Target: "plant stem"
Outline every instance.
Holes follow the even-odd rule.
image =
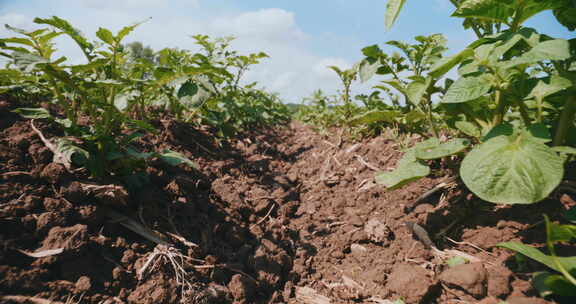
[[[500,89],[497,89],[495,93],[495,101],[497,105],[496,111],[496,115],[494,116],[493,125],[496,126],[502,123],[504,118],[506,107],[506,105],[503,98],[501,98],[502,93]]]
[[[560,119],[557,130],[555,134],[553,142],[553,146],[559,146],[564,144],[569,130],[573,123],[576,112],[576,96],[572,93],[576,93],[575,90],[572,90],[569,98],[566,102],[563,110],[561,114]]]

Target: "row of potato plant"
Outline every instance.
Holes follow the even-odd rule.
[[[376,176],[376,181],[392,189],[429,174],[430,170],[424,161],[463,153],[459,174],[468,189],[485,201],[506,204],[530,204],[545,200],[559,185],[564,177],[566,165],[576,153],[576,39],[556,39],[522,25],[531,17],[541,12],[552,10],[558,22],[571,31],[576,30],[576,2],[568,0],[450,0],[456,8],[452,16],[464,19],[463,26],[474,30],[479,38],[457,54],[440,60],[434,64],[423,78],[412,79],[423,92],[428,92],[434,83],[456,67],[459,76],[455,81],[447,80],[448,87],[436,109],[446,124],[467,137],[442,142],[435,136],[409,150],[393,172],[382,172]],[[542,296],[554,295],[571,297],[576,295],[576,257],[560,257],[556,255],[555,244],[571,244],[576,237],[576,228],[573,224],[576,208],[572,208],[563,218],[572,224],[564,225],[553,223],[545,216],[548,255],[537,249],[517,242],[502,243],[498,245],[516,251],[547,266],[560,274],[543,272],[534,274],[534,285]],[[386,27],[392,26],[406,0],[387,0]],[[414,93],[401,91],[409,102],[415,101],[408,95]]]
[[[0,92],[22,99],[32,100],[31,105],[37,105],[41,101],[48,101],[56,104],[63,114],[51,113],[47,109],[30,107],[15,110],[26,118],[51,120],[63,126],[67,137],[58,139],[58,147],[73,161],[88,168],[93,176],[101,177],[112,174],[129,177],[145,166],[146,160],[157,157],[173,164],[186,163],[193,164],[182,155],[172,151],[141,153],[130,143],[147,133],[155,131],[149,122],[157,117],[155,113],[168,112],[177,119],[187,122],[208,124],[216,128],[221,136],[228,136],[248,128],[286,121],[289,117],[289,111],[276,96],[255,88],[256,84],[241,85],[241,78],[249,68],[267,55],[263,53],[243,55],[229,49],[232,38],[212,39],[208,36],[198,35],[193,37],[202,50],[196,53],[184,50],[166,48],[156,53],[149,51],[147,56],[134,54],[134,48],[123,45],[123,39],[144,22],[122,28],[116,34],[102,27],[96,33],[97,41],[90,41],[67,21],[58,17],[46,18],[35,18],[34,23],[49,26],[32,32],[5,25],[18,36],[0,39],[0,55],[8,58],[8,65],[0,71]],[[85,62],[80,64],[69,64],[66,57],[56,57],[55,38],[64,34],[74,41],[84,56]],[[65,139],[70,137],[78,138],[80,143]]]

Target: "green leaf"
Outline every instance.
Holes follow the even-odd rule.
[[[372,110],[351,118],[348,123],[351,126],[365,125],[380,122],[393,122],[394,120],[399,114],[397,111],[390,111]]]
[[[197,164],[192,161],[182,154],[181,153],[169,150],[164,150],[162,154],[159,154],[159,158],[166,163],[173,166],[177,166],[181,164],[185,164],[193,168],[197,169],[199,168]]]
[[[505,123],[493,127],[483,138],[482,141],[486,142],[487,141],[492,138],[500,136],[511,136],[514,132],[513,126],[509,124]]]
[[[406,1],[407,0],[388,0],[386,5],[385,20],[385,27],[387,30],[391,29],[391,28],[395,22]]]
[[[522,9],[521,17],[518,23],[521,24],[533,16],[543,11],[556,9],[561,7],[564,5],[564,1],[558,0],[554,0],[552,1],[548,0],[542,1],[544,0],[525,0],[523,4]]]
[[[119,43],[129,34],[137,27],[142,24],[152,19],[151,17],[144,20],[125,27],[120,30],[115,38],[118,43]]]
[[[541,61],[554,60],[562,60],[570,58],[570,50],[569,41],[562,39],[554,39],[541,42],[535,46],[529,51],[520,56],[513,59],[509,61],[504,63],[504,67],[507,68],[513,67],[522,64],[531,64],[536,63]]]
[[[471,18],[475,18],[493,22],[506,23],[511,16],[513,16],[515,0],[464,0],[459,6],[452,16],[456,17]]]
[[[35,18],[34,22],[38,24],[45,24],[50,25],[62,31],[74,40],[80,47],[85,54],[89,56],[90,52],[94,49],[93,45],[86,39],[80,31],[75,28],[67,21],[56,16],[49,19]]]
[[[437,159],[459,153],[465,150],[470,144],[469,140],[465,139],[457,138],[458,139],[453,139],[445,143],[438,144],[437,146],[429,148],[416,148],[416,158],[426,160]]]
[[[530,204],[543,200],[555,189],[562,179],[564,172],[563,160],[560,156],[540,141],[525,132],[519,135],[492,137],[472,150],[463,160],[460,170],[461,177],[468,188],[475,194],[482,199],[490,202],[508,204]]]
[[[548,240],[553,243],[562,242],[570,242],[574,238],[576,238],[576,225],[561,225],[554,223],[549,223],[549,231]]]
[[[458,121],[455,123],[455,127],[462,132],[467,135],[471,137],[480,138],[482,134],[482,132],[480,128],[474,124],[470,122],[464,121]]]
[[[20,44],[32,47],[34,47],[34,44],[32,40],[25,38],[20,38],[15,37],[11,38],[8,38],[0,39],[0,43],[13,43]]]
[[[111,31],[105,28],[98,28],[100,29],[96,32],[96,36],[104,42],[110,45],[114,45],[114,37]]]
[[[49,63],[49,60],[39,56],[30,53],[22,52],[13,52],[12,57],[16,66],[22,70],[29,73],[40,64],[44,64]]]
[[[434,65],[428,74],[434,78],[440,78],[448,72],[455,66],[459,64],[464,60],[474,55],[474,50],[470,48],[466,48],[457,54],[449,57],[443,58]]]
[[[388,190],[396,189],[430,174],[430,168],[417,160],[415,156],[415,151],[412,149],[407,151],[403,158],[399,161],[398,166],[393,172],[379,172],[376,174],[375,181],[378,184],[384,185]]]
[[[506,248],[512,250],[528,257],[538,262],[543,264],[552,269],[560,272],[559,268],[555,264],[553,259],[556,258],[560,265],[570,272],[576,270],[576,256],[572,257],[554,257],[543,253],[539,250],[530,246],[525,245],[521,243],[515,242],[505,242],[495,245],[497,246]]]
[[[381,65],[378,60],[370,58],[366,58],[360,62],[359,69],[359,73],[361,82],[363,83],[367,81],[372,78]]]
[[[549,130],[547,126],[543,123],[539,123],[537,124],[533,124],[528,127],[528,131],[534,139],[535,139],[543,143],[547,143],[552,141],[552,138]]]
[[[487,74],[483,74],[478,76],[471,76],[461,77],[452,84],[446,93],[443,99],[442,98],[442,103],[461,103],[474,100],[488,93],[492,87],[492,77]]]
[[[557,75],[553,75],[549,78],[538,81],[537,85],[533,88],[531,92],[525,99],[536,98],[537,100],[541,100],[548,96],[568,88],[572,86],[572,82],[570,80]]]
[[[154,70],[154,77],[159,81],[165,81],[170,79],[175,76],[175,72],[170,68],[163,67],[159,67]]]
[[[49,112],[49,111],[43,108],[18,108],[13,111],[14,112],[18,114],[27,119],[35,119],[52,118],[52,116]]]
[[[545,297],[554,294],[561,296],[571,297],[576,296],[576,286],[571,283],[566,278],[561,275],[544,272],[539,272],[533,275],[533,283],[535,287],[538,291],[541,297]]]
[[[177,97],[180,98],[187,97],[191,97],[197,94],[199,90],[197,85],[193,82],[189,80],[188,80],[180,86],[177,93]]]
[[[555,9],[553,13],[559,23],[560,23],[571,31],[574,31],[576,28],[576,4],[572,4],[574,7]]]
[[[25,30],[19,28],[13,27],[7,24],[5,24],[5,28],[11,31],[22,35],[29,36],[30,36],[28,32]]]
[[[573,206],[567,211],[565,215],[566,219],[572,223],[576,223],[576,206]]]
[[[431,83],[432,79],[428,77],[429,78],[423,79],[417,79],[408,84],[406,88],[406,95],[409,101],[414,105],[419,105],[423,96],[427,91]]]
[[[362,50],[363,55],[370,58],[379,58],[383,53],[381,49],[380,49],[378,45],[370,45],[372,46],[364,47]]]
[[[552,147],[552,150],[556,152],[565,154],[576,155],[576,148],[568,146],[554,146],[556,147]]]

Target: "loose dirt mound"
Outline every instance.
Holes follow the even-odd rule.
[[[259,130],[231,140],[231,144],[218,145],[208,131],[195,129],[168,119],[156,122],[160,134],[143,139],[140,146],[158,150],[169,148],[182,153],[199,164],[199,170],[170,167],[154,162],[148,170],[149,185],[137,191],[129,191],[115,181],[94,183],[81,171],[71,173],[52,161],[52,153],[45,147],[27,122],[10,112],[17,105],[3,101],[0,108],[0,303],[48,303],[41,300],[75,303],[385,303],[384,299],[404,299],[406,303],[448,303],[453,300],[473,302],[496,303],[495,298],[528,301],[524,296],[534,296],[526,275],[515,275],[506,267],[516,267],[507,251],[492,247],[500,241],[518,240],[538,245],[543,242],[543,226],[529,226],[540,221],[543,212],[554,217],[574,202],[568,197],[527,207],[500,207],[476,201],[459,187],[448,187],[422,201],[416,199],[448,177],[428,178],[398,190],[387,192],[371,183],[375,170],[391,168],[403,153],[393,137],[385,135],[358,143],[344,143],[338,138],[325,138],[297,123],[273,130]],[[449,268],[444,261],[454,254],[464,256],[473,263]],[[56,126],[38,121],[37,125],[48,138],[61,134]],[[537,265],[527,264],[524,274]]]

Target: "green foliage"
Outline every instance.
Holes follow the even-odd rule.
[[[386,29],[390,29],[395,22],[400,12],[406,1],[407,0],[388,0],[387,3],[386,7],[385,20],[385,25]]]
[[[67,21],[58,17],[36,18],[33,22],[50,27],[30,32],[8,26],[5,27],[20,36],[0,39],[0,55],[9,58],[9,63],[5,69],[0,70],[0,92],[26,97],[43,96],[57,105],[65,117],[58,117],[41,108],[33,107],[15,110],[23,116],[32,119],[48,119],[60,124],[68,137],[78,139],[59,145],[70,158],[76,158],[76,163],[89,169],[92,175],[99,177],[110,175],[128,177],[144,169],[147,160],[156,158],[173,165],[184,164],[194,167],[193,163],[182,155],[169,151],[161,153],[140,153],[133,144],[134,140],[154,130],[148,122],[155,118],[154,114],[166,110],[178,119],[190,122],[211,124],[220,131],[221,137],[249,128],[288,121],[289,111],[275,96],[254,88],[255,84],[241,85],[241,77],[251,66],[267,56],[263,53],[240,55],[229,49],[231,38],[211,39],[207,36],[194,36],[195,41],[203,48],[201,53],[192,53],[186,50],[165,49],[157,53],[137,42],[123,45],[124,38],[147,20],[122,28],[116,34],[105,28],[99,28],[95,35],[99,41],[90,41]],[[64,34],[74,41],[84,55],[86,62],[73,65],[67,64],[65,57],[55,58],[55,48],[53,39]]]
[[[533,275],[533,282],[540,295],[544,297],[554,294],[556,295],[572,297],[576,295],[576,261],[576,257],[559,257],[555,252],[555,245],[562,243],[572,242],[576,237],[576,225],[562,225],[550,222],[547,216],[545,217],[547,240],[547,248],[550,254],[546,254],[535,248],[516,242],[507,242],[498,244],[498,246],[512,250],[527,257],[545,265],[561,274],[546,272],[538,272]]]
[[[391,172],[378,172],[375,177],[376,183],[383,185],[389,190],[395,189],[426,176],[431,173],[431,168],[423,161],[437,159],[457,154],[465,150],[469,146],[469,141],[465,139],[454,139],[448,142],[442,143],[436,138],[431,138],[417,144],[406,152],[403,158],[399,161],[396,169]]]
[[[365,75],[388,74],[394,75],[392,79],[383,81],[384,85],[401,93],[410,104],[426,114],[431,129],[438,125],[445,125],[472,138],[476,145],[463,159],[460,169],[460,175],[466,186],[475,194],[486,201],[508,204],[529,204],[544,200],[560,183],[564,175],[564,166],[576,142],[569,136],[570,130],[574,130],[574,120],[576,113],[576,100],[573,96],[576,91],[575,64],[576,60],[574,42],[539,34],[536,30],[522,27],[523,23],[534,15],[546,10],[557,10],[574,5],[564,1],[522,1],[465,0],[452,2],[457,6],[453,16],[465,18],[464,26],[474,28],[480,38],[455,55],[443,59],[439,52],[428,53],[432,65],[422,70],[417,59],[418,47],[395,41],[388,43],[401,49],[406,56],[409,68],[403,67],[401,61],[394,62],[381,55],[379,60],[385,59],[388,63],[387,68],[381,70],[374,67],[376,60],[367,61]],[[434,86],[435,81],[457,66],[460,77],[454,81],[448,79],[444,88]],[[440,93],[440,105],[432,107],[429,98],[431,92]],[[368,47],[362,51],[372,58],[380,53],[377,47]],[[414,74],[406,81],[395,75],[408,70]],[[407,174],[406,180],[415,180],[416,175]],[[417,159],[426,159],[423,154],[419,154]],[[455,153],[466,151],[454,148]],[[506,25],[508,29],[502,30],[500,25]],[[561,150],[553,146],[565,146]]]
[[[561,157],[529,132],[523,131],[522,133],[508,135],[504,134],[492,137],[479,145],[468,154],[463,161],[460,170],[460,174],[464,182],[469,189],[481,198],[490,202],[510,204],[529,204],[543,200],[553,191],[560,182],[564,174],[564,163]]]

